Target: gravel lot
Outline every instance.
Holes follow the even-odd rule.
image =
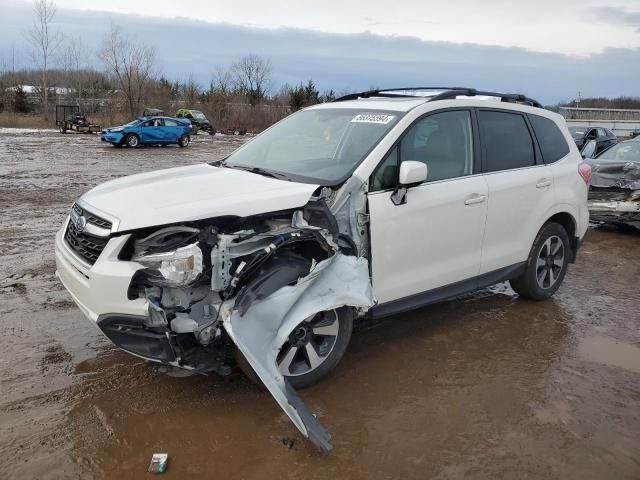
[[[335,478],[372,479],[477,478],[640,479],[640,235],[601,228],[593,229],[556,298],[539,304],[519,299],[503,284],[456,300],[392,318],[373,325],[361,325],[336,373],[318,385],[300,393],[333,435],[334,452],[325,457],[301,437],[267,392],[261,391],[239,375],[229,381],[207,376],[171,377],[112,347],[77,309],[56,278],[52,240],[75,198],[98,183],[123,175],[222,158],[246,140],[242,137],[198,136],[189,148],[117,149],[100,143],[96,136],[62,135],[52,131],[0,130],[0,450],[2,478],[144,478],[152,452],[166,452],[170,454],[167,478]]]

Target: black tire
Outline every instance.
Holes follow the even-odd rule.
[[[208,129],[208,131],[209,135],[213,136],[216,133],[214,128],[212,127]]]
[[[552,296],[561,285],[566,274],[571,256],[571,247],[567,233],[563,226],[555,222],[551,222],[544,225],[538,233],[535,239],[528,258],[525,272],[520,276],[510,280],[511,287],[519,296],[534,300],[545,300]]]
[[[139,138],[136,134],[130,133],[131,134],[127,134],[125,138],[123,143],[126,145],[131,148],[135,148],[139,146],[140,146],[140,142]]]
[[[190,142],[190,137],[187,135],[183,135],[178,141],[178,145],[182,148],[184,148],[188,146]]]
[[[343,356],[348,346],[352,334],[354,315],[354,309],[347,307],[335,310],[339,324],[338,333],[332,348],[330,352],[316,368],[302,374],[293,376],[285,375],[289,382],[295,389],[307,388],[317,383],[333,371]],[[241,352],[236,348],[236,362],[238,366],[251,381],[264,388],[263,384]]]

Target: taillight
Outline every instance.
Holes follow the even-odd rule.
[[[578,171],[580,175],[583,179],[587,185],[589,185],[592,177],[592,170],[591,166],[584,162],[581,162],[578,168]]]

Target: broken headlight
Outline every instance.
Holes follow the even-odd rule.
[[[202,251],[197,244],[192,244],[172,251],[135,256],[131,260],[139,263],[148,269],[146,276],[150,283],[154,285],[168,287],[178,287],[187,286],[194,282],[200,275],[203,269],[203,256]]]
[[[131,260],[146,267],[145,276],[150,284],[165,287],[182,287],[190,285],[199,277],[203,270],[203,253],[197,241],[198,229],[187,227],[169,227],[137,241],[134,246],[134,252]]]

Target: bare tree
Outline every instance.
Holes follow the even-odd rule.
[[[219,66],[218,66],[214,75],[214,78],[211,83],[211,90],[217,90],[218,93],[224,96],[230,95],[232,93],[233,85],[234,80],[233,75],[230,70],[226,70]]]
[[[81,38],[71,37],[66,41],[61,53],[61,58],[60,62],[64,72],[67,84],[75,90],[75,94],[79,102],[88,81],[87,77],[88,71],[88,50]]]
[[[154,77],[156,64],[156,52],[154,48],[128,36],[112,24],[109,31],[105,36],[98,54],[108,72],[114,76],[128,103],[130,114],[134,117],[138,116],[144,101],[145,90]]]
[[[62,33],[51,30],[51,25],[55,19],[56,11],[56,4],[51,0],[35,0],[34,5],[35,20],[32,26],[26,30],[25,35],[32,48],[31,52],[33,59],[41,73],[42,106],[43,112],[46,117],[48,108],[48,89],[47,74],[50,62],[62,42],[63,38]]]
[[[252,106],[258,104],[263,100],[267,93],[271,79],[272,67],[270,60],[251,54],[241,58],[240,60],[232,65],[231,69],[237,88],[240,92],[248,97],[249,102]]]

